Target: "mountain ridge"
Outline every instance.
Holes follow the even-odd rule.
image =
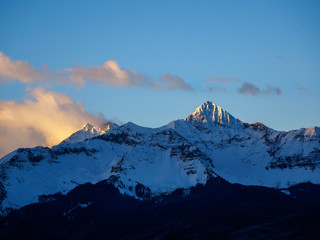
[[[179,188],[187,189],[198,184],[205,184],[209,179],[218,177],[232,183],[282,188],[309,181],[316,184],[320,184],[320,140],[318,127],[288,131],[276,131],[260,123],[246,124],[235,118],[226,111],[212,103],[206,102],[184,120],[175,120],[166,125],[159,128],[146,128],[130,122],[120,126],[113,126],[101,135],[93,125],[85,125],[81,131],[90,134],[80,138],[76,137],[71,141],[65,141],[51,148],[39,147],[34,148],[18,149],[1,159],[0,170],[2,174],[0,181],[0,205],[2,213],[31,203],[38,202],[39,195],[61,193],[65,194],[75,187],[88,182],[93,183],[108,179],[117,187],[122,194],[127,194],[139,198],[169,193]],[[25,189],[29,189],[27,193],[20,195]],[[140,191],[136,191],[137,185]]]

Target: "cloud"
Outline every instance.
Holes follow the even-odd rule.
[[[209,92],[227,92],[227,89],[226,88],[222,88],[217,86],[212,86],[214,87],[208,87],[206,90]]]
[[[240,80],[236,78],[231,76],[224,77],[218,76],[220,77],[207,77],[206,80],[207,82],[220,83],[224,83],[228,84],[234,81],[238,81],[237,82]]]
[[[247,94],[256,95],[260,94],[260,89],[251,83],[250,83],[244,82],[246,83],[243,83],[241,88],[239,89],[239,93],[243,94]]]
[[[275,87],[268,85],[266,89],[264,90],[260,90],[258,87],[251,83],[245,82],[245,84],[244,82],[239,90],[238,90],[240,94],[244,94],[256,96],[261,94],[264,95],[268,96],[273,95],[280,95],[282,94],[282,90],[278,87]]]
[[[268,85],[266,90],[261,91],[261,93],[268,96],[273,95],[280,95],[282,94],[282,90],[278,87],[276,87]]]
[[[21,60],[16,61],[12,61],[9,57],[5,56],[1,51],[0,53],[0,82],[6,79],[11,79],[18,80],[22,82],[27,83],[38,81],[42,81],[43,80],[43,76],[32,67],[28,62],[20,61]]]
[[[129,73],[125,70],[121,69],[120,68],[115,60],[110,60],[106,62],[101,66],[88,67],[68,69],[67,70],[70,74],[70,78],[72,82],[78,85],[83,85],[85,80],[85,79],[98,82],[106,83],[111,85],[120,86],[130,86],[131,84],[129,77]]]
[[[285,57],[284,56],[279,54],[275,56],[277,59],[281,59]]]
[[[186,84],[184,80],[180,77],[179,76],[168,73],[164,73],[157,83],[153,86],[156,88],[163,89],[167,89],[172,91],[174,90],[178,90],[193,91],[193,90],[190,86]]]
[[[25,83],[28,83],[41,81],[47,84],[57,83],[60,84],[67,84],[77,86],[84,86],[86,81],[92,81],[90,82],[101,83],[121,87],[142,87],[154,89],[171,90],[183,90],[188,91],[192,90],[181,77],[168,73],[163,74],[160,78],[152,78],[146,75],[138,73],[132,69],[127,69],[121,68],[116,61],[112,60],[106,61],[102,66],[90,66],[61,69],[55,73],[50,70],[46,64],[43,68],[36,71],[29,63],[20,61],[11,61],[9,57],[6,56],[0,51],[0,81],[6,79],[15,79]]]
[[[74,132],[80,129],[87,122],[100,127],[105,121],[103,116],[96,116],[85,111],[83,104],[74,102],[68,95],[50,91],[46,91],[42,88],[35,88],[25,100],[21,103],[14,101],[4,101],[0,100],[0,157],[10,152],[19,147],[33,147],[38,145],[47,146],[51,146],[57,144]]]
[[[65,70],[59,70],[56,72],[55,73],[50,70],[46,64],[44,64],[43,67],[39,72],[46,81],[46,84],[58,83],[63,85],[70,84],[71,84],[70,78],[69,77]]]
[[[303,92],[307,94],[310,94],[309,90],[298,83],[296,84],[298,85],[296,85],[299,91]]]
[[[116,61],[110,59],[101,66],[88,67],[68,69],[67,70],[69,73],[71,82],[77,85],[84,85],[85,81],[86,80],[95,82],[99,82],[115,86],[124,87],[143,87],[155,89],[168,90],[181,90],[190,91],[193,89],[186,84],[184,80],[180,77],[169,73],[165,73],[159,78],[155,80],[143,74],[138,74],[132,69],[127,70],[119,67]]]

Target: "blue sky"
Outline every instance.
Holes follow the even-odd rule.
[[[297,129],[304,127],[319,126],[320,114],[320,1],[143,1],[11,1],[1,0],[0,5],[0,52],[13,63],[19,60],[29,65],[37,72],[42,72],[44,63],[53,75],[62,72],[70,79],[70,69],[85,69],[86,73],[82,77],[85,83],[49,80],[45,77],[40,81],[34,80],[23,81],[0,72],[0,100],[5,102],[12,101],[23,104],[32,95],[32,91],[39,87],[54,93],[62,93],[71,97],[75,103],[82,103],[86,112],[95,115],[102,113],[106,118],[124,123],[130,121],[143,126],[158,127],[176,119],[185,118],[206,100],[211,100],[228,111],[240,120],[251,123],[259,121],[277,130]],[[145,82],[141,85],[132,82],[132,77],[125,83],[118,84],[107,79],[91,79],[94,69],[99,70],[103,64],[110,60],[114,60],[120,69],[124,69],[131,77],[131,68],[137,73],[132,76]],[[173,87],[169,86],[173,80],[177,82]]]

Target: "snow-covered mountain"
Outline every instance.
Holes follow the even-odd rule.
[[[209,101],[208,101],[199,106],[195,111],[195,112],[188,116],[186,120],[194,123],[192,124],[194,125],[198,125],[198,122],[202,123],[206,123],[212,125],[217,124],[231,127],[240,126],[242,125],[241,121],[235,118],[225,110],[220,107]]]
[[[80,130],[74,133],[60,143],[71,143],[82,142],[86,140],[91,138],[96,137],[105,133],[112,128],[117,127],[118,125],[114,123],[110,122],[107,122],[103,127],[103,129],[94,126],[89,123],[85,124]]]
[[[165,193],[169,193],[178,188],[183,188],[187,189],[199,183],[204,184],[210,179],[220,177],[232,183],[240,183],[246,185],[258,185],[279,188],[286,187],[308,181],[320,184],[320,131],[319,127],[288,131],[276,131],[260,123],[248,124],[237,119],[220,107],[209,101],[203,104],[184,120],[176,120],[162,127],[153,129],[138,126],[130,122],[121,126],[112,125],[108,131],[102,131],[88,124],[82,129],[75,133],[58,145],[51,148],[42,147],[18,149],[4,157],[0,161],[1,178],[0,183],[0,201],[3,214],[11,208],[17,208],[38,201],[39,196],[59,193],[66,193],[75,187],[87,182],[96,183],[105,179],[116,186],[121,192],[140,198],[146,198]]]

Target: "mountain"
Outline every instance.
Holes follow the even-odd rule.
[[[159,128],[147,128],[136,125],[130,122],[121,126],[112,125],[108,131],[102,131],[89,124],[59,144],[51,148],[42,147],[18,149],[4,157],[0,161],[1,178],[0,183],[0,200],[1,212],[4,214],[29,204],[38,202],[41,195],[66,194],[76,187],[89,182],[93,184],[106,180],[121,192],[137,199],[147,199],[171,193],[177,189],[189,189],[200,184],[206,184],[209,180],[222,179],[227,182],[276,188],[286,188],[305,182],[320,183],[320,131],[319,127],[288,131],[276,131],[260,123],[248,124],[237,119],[220,107],[209,101],[200,106],[184,120],[177,120]]]
[[[85,124],[80,130],[74,133],[60,143],[66,143],[64,144],[71,143],[82,142],[86,140],[91,138],[96,137],[105,133],[112,128],[117,127],[118,125],[114,123],[110,122],[108,122],[103,126],[104,128],[103,130],[100,128],[94,126],[89,123]]]
[[[237,119],[236,119],[230,114],[225,110],[213,103],[209,101],[207,101],[197,108],[194,113],[193,113],[187,117],[186,121],[193,122],[193,124],[197,124],[198,122],[212,124],[217,124],[227,126],[240,126],[243,124]]]
[[[256,186],[245,186],[238,184],[231,184],[219,178],[209,180],[205,185],[198,185],[187,190],[178,189],[167,195],[162,195],[141,201],[127,195],[120,194],[119,190],[106,180],[94,184],[86,183],[75,188],[65,195],[58,194],[47,196],[41,196],[39,203],[29,205],[14,211],[4,218],[0,218],[0,239],[7,239],[243,239],[320,239],[320,205],[320,185],[302,184],[286,189],[290,196],[275,189]]]

